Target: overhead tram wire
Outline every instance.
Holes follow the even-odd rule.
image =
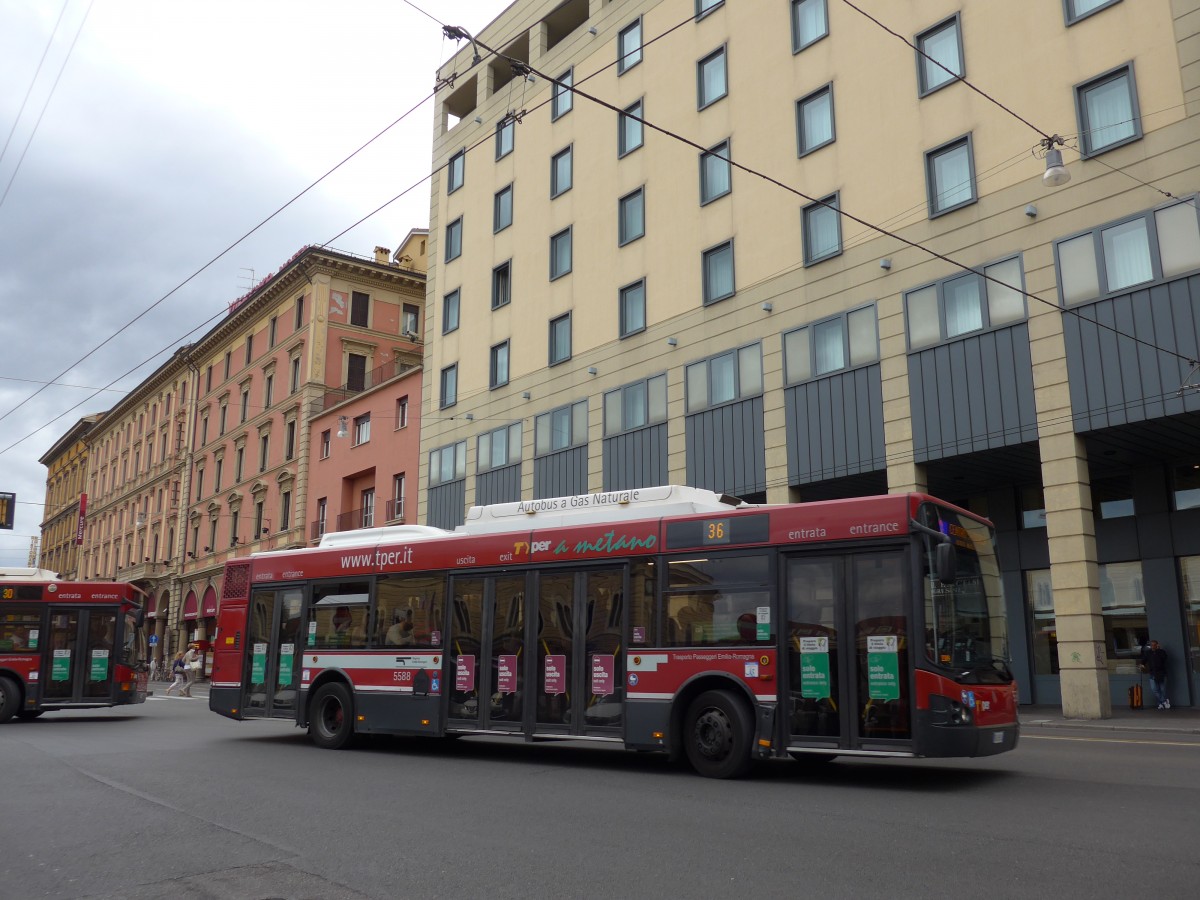
[[[6,412],[0,415],[1,422],[67,374],[201,274],[364,150],[422,106],[436,94],[434,90],[400,116],[265,218],[242,235],[170,290],[152,303],[81,357],[73,362],[51,380]]]
[[[59,14],[22,102],[14,120],[13,124],[3,146],[0,150],[0,162],[2,162],[17,128],[36,83],[53,41],[67,9],[68,0],[64,0],[63,6]]]
[[[37,131],[69,61],[89,15],[95,0],[91,0],[78,28],[43,106],[11,175],[3,193],[0,197],[0,208],[2,208],[20,169],[24,159],[36,135]]]
[[[647,119],[627,112],[611,103],[544,73],[521,61],[507,57],[475,39],[479,46],[509,61],[518,70],[522,69],[590,101],[699,151],[727,162],[734,167],[808,201],[811,205],[819,205],[868,229],[897,241],[908,247],[919,250],[958,269],[975,274],[987,281],[1017,292],[1028,298],[1090,323],[1146,347],[1192,364],[1197,361],[1175,351],[1158,345],[1082,315],[1078,310],[1063,306],[1017,286],[1011,285],[979,269],[969,266],[918,242],[909,239],[791,186],[772,176],[718,153],[713,153],[701,144]],[[451,26],[464,34],[464,30]]]
[[[1050,135],[978,87],[964,76],[954,72],[941,62],[923,51],[920,47],[879,20],[849,0],[842,0],[843,3],[914,50],[921,57],[937,66],[952,77],[1040,135],[1042,139],[1042,146],[1051,147],[1055,144],[1064,145],[1064,139],[1057,134]],[[1098,162],[1114,172],[1124,175],[1134,181],[1157,192],[1170,199],[1186,202],[1195,207],[1195,197],[1180,198],[1168,191],[1133,175],[1122,168],[1114,166],[1094,156],[1084,157],[1079,147],[1073,147],[1082,159]]]

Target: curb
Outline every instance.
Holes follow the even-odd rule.
[[[1023,727],[1102,730],[1117,732],[1125,731],[1134,732],[1150,732],[1172,734],[1200,734],[1200,723],[1171,725],[1149,724],[1143,725],[1125,721],[1115,724],[1110,720],[1064,720],[1042,719],[1020,719],[1019,724]]]

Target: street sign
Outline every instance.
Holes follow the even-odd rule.
[[[15,504],[16,504],[15,493],[9,492],[0,492],[0,529],[13,530],[14,526]]]

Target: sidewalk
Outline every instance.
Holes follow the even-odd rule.
[[[1018,711],[1021,727],[1093,729],[1131,732],[1135,731],[1184,734],[1200,734],[1200,708],[1174,708],[1170,710],[1157,710],[1153,706],[1139,710],[1131,710],[1125,705],[1119,706],[1114,702],[1111,718],[1095,720],[1065,718],[1060,706],[1021,706]]]
[[[163,681],[151,680],[148,685],[149,695],[153,697],[161,698],[165,696],[167,688],[174,682],[170,681]],[[196,698],[208,699],[210,690],[210,683],[206,681],[198,681],[192,686],[191,697]],[[170,695],[170,699],[178,696],[178,691]]]

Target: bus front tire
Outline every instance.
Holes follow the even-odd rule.
[[[6,722],[19,712],[20,706],[20,693],[15,683],[9,678],[0,677],[0,723]]]
[[[346,686],[338,682],[329,682],[317,690],[312,702],[309,730],[310,737],[317,746],[326,749],[342,749],[349,745],[353,737],[353,716],[351,696]]]
[[[753,734],[753,725],[751,713],[740,699],[725,691],[713,690],[702,693],[689,705],[686,717],[685,749],[689,762],[699,775],[714,778],[734,778],[744,776],[751,767],[750,747]]]

